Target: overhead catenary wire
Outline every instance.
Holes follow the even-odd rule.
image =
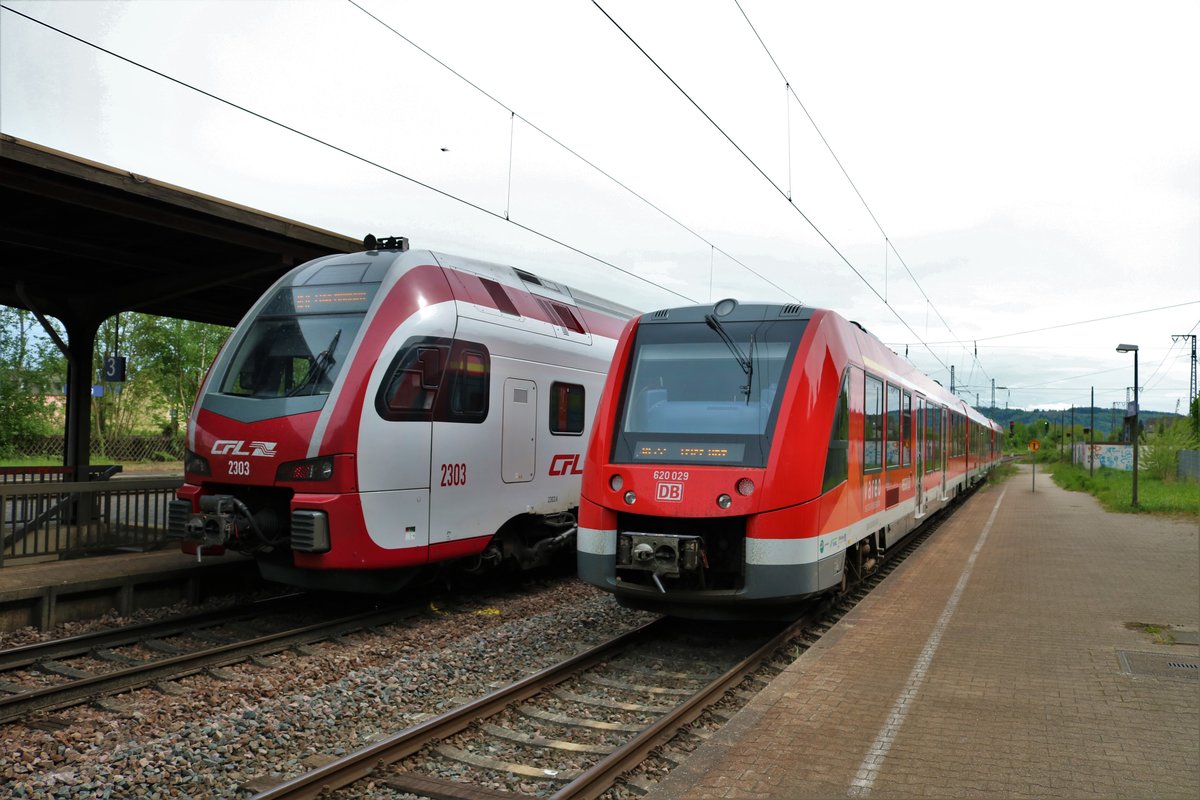
[[[949,366],[923,341],[912,327],[850,260],[806,214],[788,197],[786,193],[763,169],[661,65],[641,45],[616,19],[611,16],[597,0],[592,0],[593,4],[600,12],[683,96],[751,166],[769,184],[775,189],[837,256],[884,305],[945,370],[949,372]]]
[[[764,282],[797,302],[802,302],[798,297],[712,242],[692,228],[542,128],[472,81],[445,62],[354,0],[345,0],[388,31],[443,68],[504,110],[509,112],[513,120],[520,119],[523,123],[572,156],[676,225]]]
[[[878,230],[885,240],[885,282],[887,278],[886,256],[889,249],[896,255],[914,285],[951,335],[955,335],[953,329],[934,304],[897,249],[839,157],[807,108],[794,89],[791,81],[783,70],[742,6],[739,0],[733,1],[757,40],[784,82],[786,91],[794,99],[809,121],[816,133]],[[789,106],[789,143],[790,141],[790,104]],[[790,180],[790,152],[789,148],[789,182]],[[788,198],[791,201],[791,192],[789,187]]]
[[[1089,319],[1015,332],[990,336],[978,337],[972,341],[990,341],[1069,327],[1105,321],[1131,316],[1179,308],[1200,303],[1200,300],[1191,300],[1181,303],[1110,315],[1103,317]],[[928,345],[960,345],[965,346],[967,340],[956,340],[929,342]],[[901,342],[892,344],[905,344]]]

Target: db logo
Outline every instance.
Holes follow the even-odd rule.
[[[665,482],[658,482],[656,492],[656,498],[658,501],[671,502],[681,502],[684,488],[683,483]]]
[[[555,454],[552,459],[548,474],[551,476],[574,475],[578,475],[582,474],[582,470],[579,465],[580,456],[577,454]]]

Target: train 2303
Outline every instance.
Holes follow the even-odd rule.
[[[474,572],[509,563],[524,568],[540,565],[574,542],[582,462],[595,409],[619,331],[634,311],[515,268],[409,248],[406,238],[368,239],[365,252],[320,258],[289,271],[251,308],[214,361],[189,419],[184,482],[169,510],[170,525],[188,553],[211,554],[230,549],[254,555],[265,578],[301,586],[369,592],[391,592],[433,566],[449,563]]]
[[[621,336],[600,404],[584,470],[576,557],[581,578],[615,595],[622,605],[692,617],[786,616],[804,598],[849,586],[873,570],[888,549],[983,477],[1000,458],[1001,429],[896,354],[860,326],[831,311],[791,304],[740,304],[731,298],[711,305],[665,309],[632,319]]]

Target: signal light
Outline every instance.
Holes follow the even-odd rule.
[[[752,495],[755,489],[755,483],[749,478],[744,477],[739,479],[736,485],[736,490],[739,495],[746,496]]]

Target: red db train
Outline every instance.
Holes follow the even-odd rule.
[[[582,463],[590,425],[621,326],[634,312],[515,268],[408,248],[406,238],[366,239],[366,252],[320,258],[294,269],[267,291],[233,332],[206,377],[188,425],[185,483],[170,506],[170,528],[182,537],[185,551],[203,555],[230,549],[254,555],[265,578],[302,586],[373,592],[394,591],[429,566],[451,563],[475,572],[502,564],[535,567],[574,542]]]
[[[614,594],[622,605],[686,616],[717,618],[782,613],[802,599],[847,586],[873,570],[881,555],[938,510],[983,478],[1000,457],[1001,429],[891,351],[865,329],[831,311],[788,304],[742,304],[725,299],[713,306],[674,308],[643,315],[626,323],[600,403],[584,469],[577,547],[578,572],[584,580]]]

